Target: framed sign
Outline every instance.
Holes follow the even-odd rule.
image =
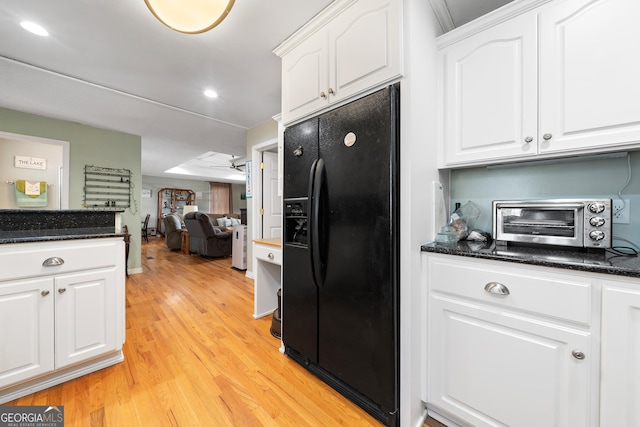
[[[252,161],[248,159],[245,163],[246,183],[246,198],[251,198],[252,196]]]
[[[23,168],[34,169],[47,170],[47,160],[43,158],[38,158],[22,156],[17,156],[16,154],[14,166],[17,168]]]

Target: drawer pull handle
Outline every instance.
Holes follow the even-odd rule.
[[[582,360],[586,357],[584,353],[578,350],[574,350],[573,349],[572,354],[575,359]]]
[[[41,293],[41,294],[43,297],[49,295],[50,291],[49,293],[49,290],[43,290]]]
[[[50,257],[44,261],[42,265],[46,267],[55,266],[59,266],[64,264],[64,260],[62,258],[58,257]]]
[[[58,291],[61,295],[62,294],[66,292],[66,288],[59,288]]]
[[[509,295],[510,293],[509,289],[504,285],[498,282],[490,282],[485,285],[484,290],[489,293],[500,295]]]
[[[272,260],[274,259],[274,255],[273,253],[269,253],[268,256],[268,258]]]

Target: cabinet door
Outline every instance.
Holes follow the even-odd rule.
[[[326,29],[320,29],[282,58],[282,119],[284,123],[288,123],[298,118],[306,116],[327,106],[329,101],[328,92],[329,85],[328,72],[328,34]]]
[[[329,74],[330,102],[339,101],[398,77],[402,74],[401,12],[399,0],[368,0],[356,2],[338,16],[329,27]]]
[[[56,369],[119,349],[118,339],[119,311],[116,304],[118,292],[117,270],[113,268],[66,275],[55,278],[56,307],[55,317],[56,321]]]
[[[54,307],[53,278],[41,278],[30,280],[16,281],[0,284],[0,388],[54,370]]]
[[[636,286],[628,289],[612,286],[603,287],[601,358],[602,356],[600,426],[630,427],[640,425],[640,387],[640,289]]]
[[[537,155],[537,14],[530,12],[507,21],[446,48],[441,52],[443,99],[443,128],[439,134],[443,148],[445,166],[480,163],[484,161]]]
[[[637,53],[640,39],[640,2],[636,0],[566,0],[551,2],[541,15],[540,62],[540,135],[549,134],[550,139],[539,146],[542,152],[609,148],[640,141],[640,57]]]
[[[428,389],[429,403],[475,426],[524,426],[529,425],[552,426],[590,426],[589,400],[591,388],[590,371],[598,358],[590,354],[590,333],[552,324],[544,321],[451,297],[437,294],[431,296],[430,304]],[[578,360],[572,354],[573,350],[586,352],[586,359]]]

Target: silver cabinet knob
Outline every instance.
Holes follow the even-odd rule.
[[[552,138],[552,134],[546,133],[548,134],[545,134],[543,135],[543,139],[547,141],[551,139]]]
[[[274,259],[274,255],[273,253],[269,253],[268,256],[268,258],[272,260]]]
[[[46,267],[55,266],[59,266],[64,264],[64,260],[62,258],[58,257],[51,257],[43,261],[42,265]]]
[[[485,285],[484,290],[489,293],[500,295],[509,295],[510,293],[509,289],[504,285],[498,282],[490,282]]]
[[[333,95],[335,93],[333,89],[331,87],[328,89],[328,93],[331,95]]]
[[[586,357],[584,353],[578,350],[573,350],[572,352],[572,356],[577,359],[579,360],[583,360]]]
[[[43,290],[41,293],[41,294],[43,297],[49,295],[50,292],[47,290]]]
[[[533,139],[531,136],[526,136],[528,137],[525,137],[524,141],[526,141],[524,142],[528,144],[530,143],[534,140]]]
[[[322,98],[326,98],[326,95],[324,91],[321,91],[320,93],[320,97]]]
[[[58,293],[62,294],[66,292],[66,288],[59,288],[58,291]]]

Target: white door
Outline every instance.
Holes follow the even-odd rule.
[[[282,236],[282,197],[278,195],[278,157],[277,153],[267,152],[263,152],[262,187],[263,187],[262,196],[262,238],[274,238]]]
[[[56,368],[60,368],[89,358],[107,353],[116,349],[118,323],[116,317],[117,311],[116,307],[117,291],[116,268],[84,272],[57,277],[55,281],[56,305]]]
[[[54,365],[53,353],[54,349],[54,309],[53,278],[41,278],[0,284],[0,388],[54,370]]]

